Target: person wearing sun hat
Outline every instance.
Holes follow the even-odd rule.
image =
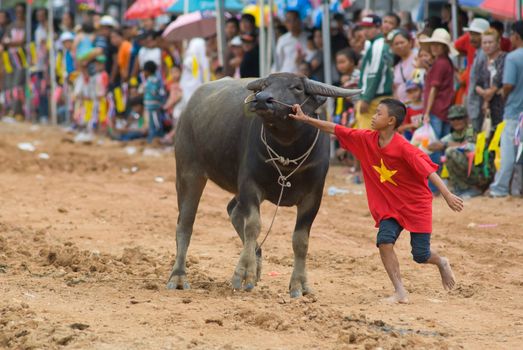
[[[424,90],[423,89],[424,111],[424,121],[429,122],[433,129],[437,138],[440,139],[450,133],[450,125],[448,121],[448,110],[453,103],[454,95],[454,68],[449,55],[458,55],[452,43],[450,35],[445,29],[439,28],[433,32],[432,37],[420,40],[423,43],[429,43],[432,55],[435,57],[434,62],[426,74]],[[431,158],[436,164],[440,164],[441,151],[431,153]]]

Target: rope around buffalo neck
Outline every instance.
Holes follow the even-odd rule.
[[[274,149],[270,147],[266,139],[265,130],[262,123],[260,136],[262,141],[266,148],[269,158],[264,162],[269,163],[270,161],[277,171],[279,175],[277,182],[281,187],[276,209],[266,234],[264,238],[256,250],[259,251],[266,240],[273,226],[283,194],[285,187],[289,188],[292,186],[290,181],[287,180],[298,171],[298,170],[304,163],[312,152],[319,138],[320,130],[318,129],[313,143],[305,153],[299,157],[294,159],[290,159],[279,155]],[[275,161],[279,161],[283,165],[295,164],[296,168],[287,175],[285,177]]]

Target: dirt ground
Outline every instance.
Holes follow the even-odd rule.
[[[457,278],[457,289],[448,293],[442,289],[437,269],[416,264],[411,260],[408,235],[399,240],[397,251],[411,301],[410,305],[388,305],[380,300],[391,293],[391,287],[374,244],[376,231],[367,208],[363,185],[350,185],[344,167],[331,167],[321,208],[312,230],[308,263],[309,280],[315,295],[291,301],[287,292],[292,266],[291,234],[296,210],[284,208],[279,211],[273,230],[264,247],[264,267],[262,280],[253,292],[232,292],[229,280],[240,254],[241,244],[228,220],[225,208],[231,196],[210,182],[203,195],[189,252],[188,270],[192,291],[166,291],[165,283],[174,260],[176,219],[175,164],[172,150],[148,150],[142,142],[124,145],[101,139],[90,144],[74,144],[70,135],[59,129],[18,124],[0,124],[0,348],[29,349],[185,349],[440,349],[521,349],[523,337],[523,199],[499,199],[477,198],[466,202],[464,213],[452,213],[441,198],[434,201],[434,224],[433,247],[450,258]],[[263,234],[271,219],[275,206],[266,203],[262,206]],[[330,185],[351,190],[347,195],[329,196],[327,190]],[[37,148],[32,152],[19,150],[20,142],[30,142]]]

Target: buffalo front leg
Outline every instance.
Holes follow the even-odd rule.
[[[239,290],[243,288],[247,291],[251,291],[256,284],[257,278],[257,269],[256,252],[257,244],[256,240],[259,234],[261,228],[259,207],[259,201],[252,201],[245,205],[244,206],[241,199],[236,206],[233,215],[238,222],[243,216],[243,248],[240,255],[239,261],[232,277],[232,285],[235,290]]]
[[[308,285],[306,271],[306,258],[308,250],[309,237],[312,224],[317,214],[321,201],[321,192],[319,196],[309,195],[303,202],[298,205],[297,218],[295,229],[293,233],[292,242],[294,257],[294,267],[289,286],[291,298],[296,298],[311,293],[312,291]]]
[[[176,242],[177,252],[175,262],[167,284],[167,289],[191,289],[186,277],[186,261],[187,251],[189,246],[196,214],[201,196],[206,183],[206,178],[192,174],[186,176],[182,175],[177,177],[176,187],[177,189],[179,214],[178,217],[176,231]]]
[[[245,217],[238,208],[238,201],[235,196],[229,203],[227,207],[227,211],[229,215],[232,224],[234,228],[241,240],[243,245],[245,240],[244,237],[245,221]],[[256,283],[261,279],[262,261],[262,250],[257,243],[256,250]]]

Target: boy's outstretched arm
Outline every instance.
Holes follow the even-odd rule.
[[[454,211],[460,212],[463,208],[463,200],[459,197],[450,192],[445,184],[436,172],[434,172],[429,175],[428,179],[435,185],[445,199],[449,207]]]
[[[313,126],[327,133],[334,134],[336,124],[331,122],[325,121],[318,119],[309,117],[308,115],[304,114],[299,104],[295,104],[293,107],[293,112],[296,114],[289,114],[289,116],[296,120],[304,122]]]

